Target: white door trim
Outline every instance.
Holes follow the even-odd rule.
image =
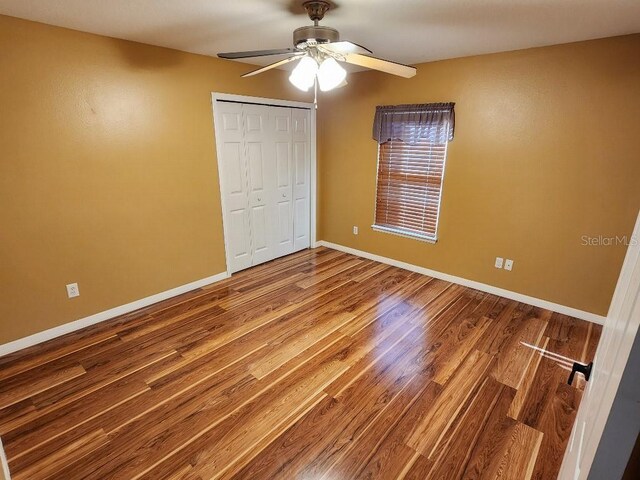
[[[11,480],[11,477],[7,459],[6,456],[1,439],[0,440],[0,462],[1,466],[0,466],[3,472],[5,480]]]
[[[317,198],[317,166],[316,111],[314,103],[240,95],[217,92],[212,92],[212,104],[216,154],[216,161],[218,172],[222,214],[226,269],[228,275],[230,275],[230,266],[228,238],[227,224],[228,226],[227,212],[223,190],[223,176],[221,168],[221,144],[216,140],[220,137],[218,130],[219,121],[217,116],[216,101],[223,101],[298,108],[310,110],[310,127],[311,131],[310,152],[310,197],[309,201],[310,209],[310,245],[315,246],[316,240]]]

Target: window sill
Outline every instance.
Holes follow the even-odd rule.
[[[424,242],[428,243],[433,244],[437,243],[437,239],[416,234],[412,234],[401,230],[373,224],[372,227],[373,230],[385,233],[387,233]]]

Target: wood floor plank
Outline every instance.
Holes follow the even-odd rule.
[[[420,422],[425,413],[441,394],[442,387],[434,382],[426,380],[424,388],[416,398],[400,416],[398,421],[388,433],[374,445],[363,466],[356,464],[357,472],[352,478],[400,478],[406,474],[418,457],[417,451],[407,445],[407,441],[414,430],[416,424]],[[354,472],[353,464],[347,464]]]
[[[491,466],[493,461],[505,451],[510,440],[512,431],[518,423],[507,415],[515,394],[515,390],[509,387],[504,386],[499,395],[495,405],[476,442],[473,447],[461,478],[472,480],[476,480],[487,477],[487,472]]]
[[[21,401],[35,396],[55,387],[70,381],[87,373],[81,364],[67,366],[42,373],[37,371],[28,377],[15,377],[10,380],[4,381],[0,390],[0,410],[9,407]]]
[[[535,315],[534,307],[521,303],[509,302],[506,306],[497,316],[490,329],[486,330],[485,333],[478,343],[477,348],[482,351],[491,355],[498,355],[501,351],[505,344],[511,340],[513,334],[520,329],[523,323],[527,319],[529,315]]]
[[[430,475],[434,466],[434,462],[423,455],[418,454],[417,453],[404,473],[403,471],[400,476],[403,480],[423,480],[430,477]],[[456,478],[447,474],[447,476],[439,478]]]
[[[408,439],[407,444],[416,451],[430,458],[434,455],[447,429],[460,413],[462,407],[468,398],[474,395],[482,380],[494,360],[492,356],[479,351],[475,349],[465,360],[452,378],[446,383],[441,394],[415,425],[411,434]]]
[[[29,463],[29,458],[22,457],[17,461],[11,461],[9,465],[12,474],[12,478],[16,480],[30,480],[34,478],[49,478],[56,475],[59,470],[65,466],[68,462],[85,457],[100,447],[108,443],[108,438],[103,431],[99,430],[80,438],[71,443],[64,448],[55,452],[43,461]]]
[[[536,430],[545,432],[540,445],[540,450],[533,469],[532,478],[542,480],[553,477],[559,471],[575,419],[579,403],[583,392],[564,383],[560,383],[554,394],[551,405],[545,412]]]
[[[542,337],[547,325],[547,321],[542,318],[534,318],[522,322],[522,326],[512,336],[502,350],[503,354],[500,355],[493,370],[492,374],[498,381],[515,389],[518,389],[523,381],[528,366],[533,359],[536,352],[531,346],[539,347]]]
[[[529,389],[528,393],[522,404],[519,415],[517,419],[525,424],[534,428],[539,428],[546,412],[552,408],[553,401],[558,385],[566,383],[570,370],[570,364],[565,363],[553,356],[543,355],[537,368],[533,382],[534,387]],[[567,343],[556,340],[550,340],[548,343],[548,350],[557,354],[568,357],[571,349]]]
[[[0,359],[0,431],[14,479],[156,479],[208,480],[213,478],[258,479],[322,478],[417,479],[555,478],[585,385],[580,378],[573,387],[566,384],[567,364],[574,360],[588,362],[594,357],[601,326],[320,246],[239,272],[232,277]]]
[[[532,478],[533,471],[542,439],[543,433],[523,424],[519,423],[512,429],[509,441],[506,445],[501,455],[496,455],[487,475],[485,477],[489,479],[512,480],[528,480]]]
[[[495,406],[498,401],[505,386],[490,377],[486,377],[478,390],[455,423],[445,432],[444,439],[431,457],[425,457],[432,461],[429,470],[428,476],[423,478],[461,478],[463,473],[467,466],[476,443],[487,423]]]
[[[0,358],[0,361],[5,360],[4,366],[0,364],[0,380],[4,383],[7,379],[35,368],[39,369],[51,362],[63,359],[68,362],[69,357],[73,354],[76,354],[76,358],[84,355],[86,350],[93,349],[98,345],[108,344],[121,341],[116,334],[111,334],[91,336],[85,332],[85,338],[81,339],[69,337],[65,336],[65,341],[69,344],[58,345],[62,340],[56,339],[56,346],[50,347],[43,347],[42,351],[33,350],[34,347],[13,353]],[[71,363],[78,361],[72,358]],[[31,373],[26,375],[31,378]],[[23,357],[18,356],[22,353]]]
[[[430,384],[429,380],[424,376],[416,375],[392,398],[378,416],[373,419],[370,424],[359,437],[354,439],[344,446],[341,453],[333,458],[333,463],[327,466],[322,478],[357,478],[358,472],[364,469],[373,457],[379,454],[378,461],[385,455],[383,445],[384,441],[394,428],[398,425],[404,414]],[[405,451],[412,453],[414,451],[405,447]],[[392,442],[385,444],[388,448]]]
[[[99,390],[62,409],[43,413],[28,423],[12,430],[2,437],[5,447],[6,453],[9,458],[17,458],[35,449],[42,448],[45,443],[50,443],[62,436],[68,436],[73,429],[83,432],[79,427],[88,422],[95,419],[128,402],[134,398],[150,390],[149,386],[139,379],[135,378],[126,378],[110,386],[108,395]]]

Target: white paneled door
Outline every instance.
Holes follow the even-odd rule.
[[[216,130],[218,146],[221,187],[223,202],[228,268],[231,273],[310,247],[310,150],[311,146],[310,111],[305,109],[216,101]]]
[[[640,244],[637,240],[640,236],[640,215],[639,213],[618,281],[602,331],[589,382],[583,394],[568,445],[558,477],[559,480],[586,480],[593,477],[589,473],[599,445],[636,337],[640,330]]]

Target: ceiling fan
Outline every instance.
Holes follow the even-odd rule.
[[[346,71],[338,62],[343,62],[408,78],[414,77],[416,69],[410,66],[374,57],[369,49],[354,43],[340,40],[339,32],[334,28],[318,25],[332,5],[328,0],[310,0],[302,3],[314,25],[301,27],[293,32],[293,48],[239,52],[218,53],[218,57],[226,59],[236,59],[280,55],[288,55],[288,57],[242,75],[242,77],[252,76],[294,61],[299,61],[289,77],[290,82],[300,90],[307,91],[313,86],[325,91],[345,85]]]

